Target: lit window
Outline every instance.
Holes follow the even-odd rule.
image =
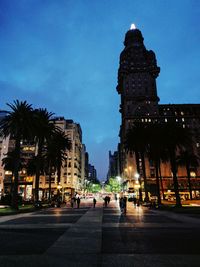
[[[184,115],[184,112],[181,111],[181,115]]]
[[[11,175],[13,173],[10,171],[5,171],[6,176],[7,175]]]
[[[185,128],[185,124],[183,124],[183,128]]]
[[[182,119],[183,123],[185,121],[183,117]]]
[[[191,172],[190,173],[191,177],[195,177],[194,178],[196,177],[196,173],[193,171]]]
[[[167,122],[167,118],[165,118],[165,122]]]
[[[200,143],[196,143],[196,147],[200,147]]]

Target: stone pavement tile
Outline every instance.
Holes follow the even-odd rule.
[[[49,216],[29,216],[31,217],[25,216],[27,217],[22,217],[14,219],[4,222],[4,225],[15,224],[34,224],[49,223],[49,219],[50,217],[51,223],[74,223],[83,215],[79,214],[79,216],[75,215],[76,216],[70,215],[72,216],[53,216],[55,217]]]
[[[133,228],[103,228],[102,237],[102,253],[117,254],[168,254],[184,254],[199,255],[199,249],[200,231],[196,229],[195,230],[182,228],[180,229],[170,229],[166,228],[162,229],[158,229],[152,228],[153,229],[139,228],[141,229]]]
[[[179,228],[189,229],[191,228],[196,229],[194,228],[199,229],[199,225],[195,224],[188,224],[180,223],[182,224],[174,223],[167,223],[163,224],[159,223],[146,223],[142,222],[138,223],[121,223],[117,222],[117,223],[110,222],[108,223],[103,223],[102,227],[105,228],[125,228],[129,227],[134,228],[159,228],[157,229],[162,228],[168,229],[171,228],[176,228],[181,229]]]
[[[177,219],[174,219],[163,216],[151,216],[147,215],[137,216],[126,214],[127,215],[120,214],[122,215],[112,215],[104,214],[103,219],[103,223],[113,222],[126,223],[137,223],[141,222],[148,223],[172,223],[174,222],[179,223],[183,223]]]
[[[39,224],[0,224],[0,230],[2,229],[6,230],[7,229],[31,229],[29,230],[34,229],[63,229],[67,230],[68,228],[72,226],[72,223],[55,223],[57,224],[51,223],[47,224],[41,223],[43,224],[37,223]]]
[[[81,255],[77,256],[73,254],[71,256],[70,253],[67,257],[60,255],[58,256],[60,257],[49,255],[40,255],[18,256],[1,256],[0,259],[0,266],[3,267],[15,267],[13,266],[20,267],[72,267],[101,267],[101,255],[92,254],[88,255]]]
[[[23,255],[32,254],[34,250],[34,254],[41,254],[45,252],[65,231],[67,229],[17,229],[13,230],[8,229],[4,230],[0,230],[1,239],[0,246],[0,255]],[[3,242],[1,241],[4,240]]]
[[[157,254],[159,255],[140,254],[142,255],[134,254],[103,254],[102,257],[102,267],[199,267],[200,260],[200,256],[198,255],[161,255]]]
[[[77,254],[77,256],[84,254],[97,254],[101,252],[102,230],[102,208],[97,208],[95,209],[91,209],[85,214],[67,231],[47,250],[46,254],[51,255],[66,255],[66,257],[71,254]]]

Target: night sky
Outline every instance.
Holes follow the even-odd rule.
[[[83,133],[83,141],[86,145],[90,157],[90,161],[97,169],[98,179],[105,179],[108,167],[108,150],[115,150],[119,141],[118,136],[121,119],[119,111],[120,98],[116,91],[119,56],[123,48],[124,35],[132,22],[142,31],[145,45],[148,50],[152,49],[156,54],[158,64],[161,68],[160,75],[157,80],[158,94],[161,99],[160,103],[200,103],[200,87],[199,83],[200,63],[200,0],[194,0],[156,0],[137,1],[131,0],[0,0],[0,109],[8,109],[5,103],[12,103],[15,99],[26,100],[36,108],[40,107],[45,108],[59,116],[63,116],[68,119],[72,119],[81,125]]]

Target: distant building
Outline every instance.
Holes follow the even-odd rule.
[[[88,180],[94,183],[98,181],[97,176],[97,172],[94,166],[90,164],[88,166]]]
[[[172,120],[183,127],[188,127],[192,130],[193,148],[195,154],[200,156],[200,104],[158,104],[160,100],[157,93],[156,79],[160,73],[160,69],[157,65],[155,53],[151,50],[147,50],[145,46],[144,46],[142,33],[137,29],[131,29],[126,33],[124,43],[125,47],[120,55],[120,63],[118,73],[118,81],[117,90],[121,97],[121,101],[120,110],[121,114],[120,141],[121,148],[119,153],[120,157],[120,173],[124,180],[128,182],[128,186],[127,191],[129,188],[133,189],[135,185],[134,175],[137,173],[134,155],[128,154],[125,151],[124,147],[127,130],[131,128],[132,124],[137,121],[150,124],[158,121],[166,123],[170,120]],[[169,163],[161,163],[161,175],[163,178],[163,190],[166,192],[172,188],[172,177]],[[155,194],[155,170],[148,158],[144,159],[146,164],[147,179],[150,189],[151,194]],[[193,195],[196,196],[200,196],[200,169],[198,166],[191,168]],[[187,175],[185,167],[178,167],[178,174],[180,186],[180,190],[183,192],[188,192]],[[142,178],[142,172],[140,174]]]
[[[85,147],[82,143],[82,131],[80,126],[81,125],[76,123],[72,120],[67,120],[63,118],[65,117],[57,117],[53,119],[53,120],[56,126],[60,127],[65,133],[65,134],[69,139],[71,142],[71,150],[67,152],[67,156],[61,172],[61,184],[63,193],[67,195],[68,194],[74,194],[75,192],[79,192],[83,189],[84,179],[84,169],[85,168],[81,167],[85,165],[85,157],[84,159],[85,151]]]
[[[111,151],[109,151],[109,167],[108,169],[107,180],[109,180],[109,178],[114,177],[120,176],[120,172],[119,157],[119,151],[115,151],[112,155]]]

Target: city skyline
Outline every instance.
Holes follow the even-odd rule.
[[[155,51],[158,65],[162,69],[156,83],[160,103],[199,103],[200,95],[198,81],[198,77],[200,49],[198,45],[200,37],[200,30],[198,26],[200,9],[200,3],[196,1],[166,1],[155,1],[153,8],[149,2],[123,1],[66,1],[25,1],[5,1],[0,2],[1,19],[0,40],[0,65],[1,109],[7,109],[6,103],[11,103],[14,99],[27,100],[34,108],[45,107],[59,116],[63,116],[67,119],[72,119],[81,125],[83,133],[83,139],[90,157],[90,162],[97,168],[98,179],[105,179],[108,165],[108,150],[115,150],[119,141],[118,136],[120,125],[119,103],[120,99],[116,91],[117,79],[117,72],[119,65],[119,56],[123,48],[124,36],[130,27],[131,23],[135,23],[137,28],[141,30],[146,48]]]

